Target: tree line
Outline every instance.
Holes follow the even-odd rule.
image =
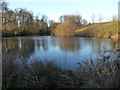
[[[8,8],[8,4],[7,2],[3,2],[1,3],[2,7],[1,9],[2,15],[2,35],[4,36],[8,36],[23,35],[30,35],[37,34],[44,35],[48,35],[50,34],[48,25],[47,21],[48,17],[45,15],[44,15],[40,18],[37,16],[33,16],[33,13],[32,12],[25,9],[19,8],[14,9],[16,10],[12,10]]]
[[[79,14],[77,15],[64,15],[60,16],[59,21],[60,19],[60,23],[57,23],[56,27],[55,25],[51,32],[53,35],[58,36],[74,36],[75,34],[75,30],[76,30],[86,25],[87,25],[87,20],[86,19],[82,19],[82,18]]]
[[[1,3],[2,9],[1,7],[2,19],[2,36],[14,36],[21,35],[19,36],[28,35],[48,35],[65,36],[71,36],[75,35],[75,30],[83,26],[87,25],[87,20],[85,19],[81,19],[83,18],[79,15],[63,15],[59,17],[59,22],[56,22],[52,20],[48,19],[49,18],[45,15],[41,16],[41,18],[37,17],[39,16],[34,16],[32,12],[22,8],[17,8],[13,10],[12,10],[8,7],[8,3],[4,1],[4,2]]]

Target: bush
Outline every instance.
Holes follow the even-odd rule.
[[[77,27],[78,26],[73,25],[75,24],[70,21],[66,21],[66,22],[60,24],[56,26],[55,31],[55,36],[74,36],[75,35],[75,31]]]

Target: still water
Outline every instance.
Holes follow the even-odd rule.
[[[10,53],[14,53],[12,57],[14,57],[15,60],[18,60],[18,58],[23,58],[21,59],[26,60],[26,63],[29,64],[33,62],[35,60],[40,60],[44,62],[49,61],[54,61],[58,67],[62,68],[63,69],[74,69],[78,67],[78,64],[76,63],[81,62],[87,60],[91,58],[94,60],[100,56],[102,50],[103,51],[104,49],[109,50],[114,50],[119,47],[118,43],[114,40],[106,38],[107,39],[91,38],[71,37],[63,37],[45,36],[37,36],[33,37],[19,37],[3,38],[2,41],[2,50],[3,54]],[[9,57],[3,57],[4,59]]]

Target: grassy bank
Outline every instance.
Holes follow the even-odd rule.
[[[78,63],[76,64],[79,64],[79,68],[78,69],[74,71],[68,70],[63,70],[57,67],[57,66],[55,63],[55,61],[46,61],[46,63],[43,62],[39,60],[33,60],[29,65],[27,59],[24,59],[20,57],[18,57],[17,61],[14,57],[13,59],[13,55],[16,55],[16,53],[4,53],[3,51],[3,70],[2,74],[3,82],[2,86],[4,90],[5,90],[8,88],[120,88],[120,58],[119,56],[112,60],[111,59],[111,54],[109,57],[105,57],[104,54],[100,56],[102,57],[100,58],[96,58],[96,60],[94,62],[91,58],[90,60]],[[114,53],[116,52],[112,52],[110,53]]]
[[[86,26],[80,29],[76,30],[76,35],[84,37],[96,37],[100,38],[104,37],[107,38],[105,37],[110,38],[118,38],[118,31],[117,24],[118,26],[118,21],[113,21],[111,22],[97,23],[89,25]]]

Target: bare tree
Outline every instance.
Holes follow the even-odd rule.
[[[2,9],[2,28],[4,24],[5,28],[4,26],[4,32],[6,32],[6,14],[8,10],[8,3],[7,2],[3,2],[1,3]]]
[[[64,21],[64,16],[60,16],[59,20],[62,24]]]
[[[99,22],[102,22],[103,18],[101,14],[99,14]]]
[[[117,15],[113,15],[112,18],[113,22],[114,21],[118,20]]]
[[[87,25],[87,21],[88,20],[84,19],[82,21],[83,26],[86,26]]]
[[[93,13],[91,17],[93,23],[94,25],[95,19],[95,14]]]

